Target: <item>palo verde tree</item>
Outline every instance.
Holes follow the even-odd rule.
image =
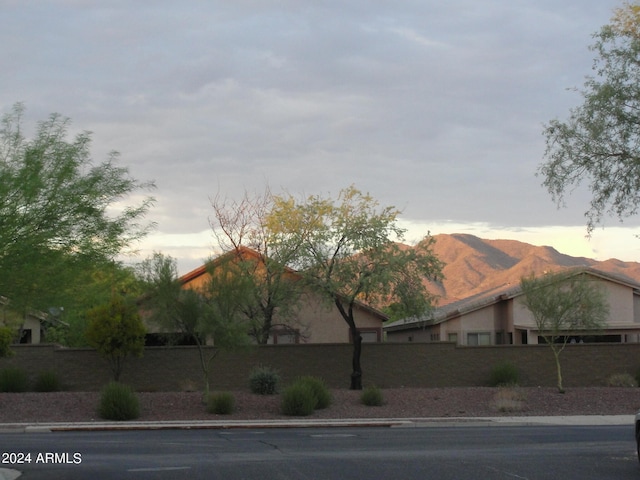
[[[258,344],[266,344],[274,327],[294,330],[298,325],[295,317],[296,311],[302,291],[301,284],[287,266],[294,263],[300,251],[300,237],[289,237],[284,238],[271,228],[269,218],[274,206],[274,197],[268,187],[262,194],[250,194],[246,191],[242,199],[238,201],[218,196],[212,199],[213,215],[210,219],[210,224],[221,250],[231,257],[237,275],[242,276],[246,297],[237,299],[241,302],[239,307],[248,320],[250,334]]]
[[[582,104],[570,110],[568,119],[563,121],[556,119],[549,122],[543,129],[546,140],[545,162],[539,167],[539,173],[545,178],[543,183],[558,204],[562,203],[566,192],[570,192],[581,183],[588,183],[592,196],[590,206],[586,213],[588,233],[592,231],[605,214],[613,214],[620,219],[636,214],[640,203],[640,5],[626,3],[615,11],[610,23],[594,35],[595,42],[590,49],[596,53],[593,66],[593,75],[587,76],[583,87],[579,92],[583,98]]]
[[[232,268],[234,263],[212,262],[213,267],[209,272],[210,279],[198,289],[184,288],[177,274],[176,261],[171,257],[157,253],[141,264],[141,274],[147,287],[147,292],[142,301],[142,307],[147,313],[148,322],[170,333],[179,333],[188,337],[194,342],[198,350],[204,390],[204,398],[208,397],[210,389],[210,377],[212,361],[222,349],[236,348],[245,345],[248,340],[248,328],[239,308],[240,299],[246,295],[242,277],[238,276]]]
[[[374,198],[351,186],[341,191],[337,200],[314,195],[299,201],[290,196],[277,198],[270,219],[271,228],[285,241],[299,242],[302,247],[295,266],[303,273],[307,286],[324,295],[337,309],[349,328],[353,344],[351,389],[362,389],[362,372],[360,360],[362,348],[362,337],[358,327],[355,307],[359,301],[374,301],[378,303],[401,305],[400,311],[408,315],[422,314],[429,308],[431,297],[424,285],[423,278],[438,279],[441,275],[441,263],[431,251],[433,240],[429,237],[412,249],[396,242],[403,239],[405,230],[397,225],[398,210],[393,207],[381,207]]]
[[[609,308],[605,293],[599,284],[586,273],[569,271],[570,272],[548,273],[541,277],[530,276],[521,278],[521,286],[523,294],[523,305],[531,312],[539,334],[553,352],[557,374],[557,388],[560,393],[564,393],[560,356],[572,335],[583,335],[590,332],[601,330],[608,316]]]
[[[87,312],[89,322],[85,334],[89,345],[96,349],[98,353],[108,361],[112,372],[114,381],[119,381],[127,356],[143,356],[145,329],[135,302],[115,294],[108,303],[95,307]]]
[[[69,120],[55,113],[39,124],[31,140],[25,137],[23,126],[23,107],[19,104],[0,121],[0,295],[8,298],[12,309],[23,312],[30,308],[46,311],[51,306],[64,306],[60,295],[67,294],[65,301],[72,303],[85,285],[84,273],[104,262],[110,262],[148,232],[149,226],[140,222],[154,201],[152,197],[146,197],[136,204],[121,208],[133,195],[154,186],[148,183],[142,183],[130,177],[127,169],[116,165],[118,154],[113,151],[103,163],[93,163],[90,154],[91,134],[86,131],[68,139]]]

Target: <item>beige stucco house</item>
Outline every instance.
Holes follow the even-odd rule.
[[[0,296],[0,326],[8,326],[16,329],[16,334],[15,343],[24,344],[38,344],[42,342],[46,330],[49,326],[57,324],[66,324],[53,315],[38,311],[32,310],[25,315],[18,314],[11,309],[10,302],[6,297]]]
[[[278,322],[271,332],[268,343],[273,344],[300,343],[351,343],[351,338],[349,328],[334,304],[323,300],[319,294],[309,291],[301,297],[296,306],[294,315]],[[388,318],[384,313],[363,303],[359,302],[355,306],[355,319],[364,342],[381,342],[383,338],[382,325]],[[210,278],[210,263],[201,266],[182,276],[180,280],[184,288],[201,288]],[[242,246],[240,253],[244,261],[251,258],[259,259],[260,253]],[[300,274],[289,268],[286,273],[294,279],[300,278]],[[220,257],[212,262],[220,261]],[[238,255],[237,251],[231,254]]]
[[[520,286],[506,285],[499,288],[437,308],[428,317],[403,319],[386,325],[384,329],[387,341],[392,342],[431,342],[448,341],[463,345],[536,344],[542,341],[531,313],[523,306]],[[605,329],[597,334],[571,335],[571,342],[595,342],[636,343],[640,342],[640,285],[621,277],[588,268],[576,268],[575,274],[587,274],[600,284],[607,295],[610,310]]]

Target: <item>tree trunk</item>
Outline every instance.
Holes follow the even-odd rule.
[[[351,383],[350,390],[362,390],[362,371],[360,361],[362,346],[362,337],[358,329],[352,329],[353,345],[354,343],[352,362],[352,366]]]
[[[349,328],[354,346],[352,359],[351,390],[362,390],[362,371],[360,362],[362,346],[362,337],[359,330],[357,329],[353,315],[353,301],[350,302],[348,312],[345,310],[339,297],[335,297],[334,300],[335,304]]]
[[[556,364],[557,376],[557,386],[559,393],[564,394],[565,392],[563,385],[561,367],[559,355],[560,355],[560,352],[557,352],[555,349],[553,350]]]

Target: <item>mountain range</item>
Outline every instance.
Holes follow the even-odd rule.
[[[573,267],[586,266],[611,274],[628,281],[640,284],[640,262],[625,262],[615,259],[600,261],[583,257],[575,257],[563,254],[548,246],[537,246],[514,240],[489,240],[466,234],[441,234],[434,236],[433,252],[444,265],[443,271],[444,279],[438,282],[428,281],[428,289],[439,298],[436,305],[440,306],[496,288],[519,284],[522,277],[532,274],[539,275],[544,273]]]

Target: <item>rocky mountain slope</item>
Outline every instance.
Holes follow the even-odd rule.
[[[429,282],[429,290],[439,297],[438,305],[442,305],[474,295],[495,288],[510,285],[517,285],[522,277],[532,273],[539,275],[545,272],[580,266],[587,266],[615,275],[632,282],[640,284],[640,262],[624,262],[614,259],[599,261],[582,257],[574,257],[563,254],[548,246],[536,246],[513,240],[489,240],[466,234],[442,234],[434,236],[435,242],[433,251],[445,265],[443,272],[445,278],[441,283]]]

